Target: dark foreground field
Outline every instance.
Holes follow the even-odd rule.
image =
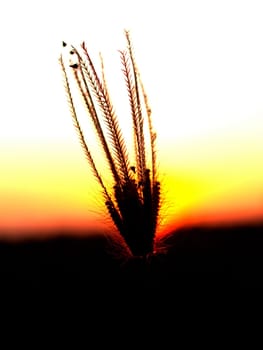
[[[139,259],[132,259],[126,262],[123,256],[118,256],[118,251],[110,245],[109,241],[104,236],[93,236],[78,238],[68,235],[59,235],[54,238],[48,238],[40,240],[26,240],[18,242],[2,241],[0,245],[0,272],[1,290],[5,290],[29,288],[51,291],[72,289],[90,292],[104,291],[116,289],[120,292],[129,289],[165,291],[191,289],[236,287],[247,288],[263,288],[263,225],[246,226],[205,228],[199,227],[181,229],[172,233],[163,240],[165,250],[154,256],[146,263]]]
[[[165,250],[153,257],[146,264],[138,258],[125,262],[124,256],[118,256],[116,247],[112,247],[106,237],[73,238],[66,235],[51,239],[35,240],[13,243],[1,240],[0,249],[0,303],[2,320],[14,334],[8,341],[18,338],[14,328],[14,322],[18,330],[25,326],[28,339],[31,339],[33,326],[39,332],[37,349],[52,329],[56,335],[61,326],[62,332],[59,336],[58,349],[62,347],[60,342],[74,334],[72,330],[75,326],[78,330],[74,340],[74,349],[83,348],[75,345],[80,336],[85,338],[83,343],[93,349],[92,340],[95,337],[96,344],[112,342],[116,349],[116,341],[120,341],[124,349],[123,337],[129,346],[133,340],[133,348],[141,347],[142,342],[141,338],[146,338],[149,349],[149,339],[155,343],[157,336],[178,344],[178,338],[183,337],[184,344],[187,339],[197,339],[193,334],[198,331],[203,343],[212,330],[218,332],[210,346],[222,338],[227,322],[232,335],[234,319],[239,319],[246,324],[261,317],[262,313],[258,311],[258,317],[244,317],[244,310],[259,310],[255,289],[259,289],[260,299],[263,286],[263,225],[226,228],[208,228],[200,227],[181,229],[165,238]],[[163,350],[171,347],[162,345]],[[247,293],[247,289],[252,289],[252,293]],[[241,293],[240,289],[245,289],[245,293]],[[239,329],[237,338],[241,335]],[[8,318],[12,319],[7,323]]]

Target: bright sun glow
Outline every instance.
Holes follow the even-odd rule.
[[[58,59],[62,48],[62,40],[77,46],[84,40],[96,61],[100,50],[103,55],[114,104],[124,126],[124,133],[129,133],[125,120],[128,100],[123,85],[118,49],[122,49],[125,44],[123,30],[130,29],[137,61],[153,112],[153,120],[157,135],[159,174],[163,184],[164,210],[162,214],[166,228],[183,224],[247,220],[263,217],[263,6],[262,1],[241,0],[201,1],[143,0],[53,1],[13,0],[1,5],[0,21],[2,53],[0,59],[1,122],[0,133],[0,160],[1,164],[0,185],[0,228],[15,232],[30,228],[64,228],[97,227],[105,222],[99,191],[92,177],[76,135],[66,101]]]

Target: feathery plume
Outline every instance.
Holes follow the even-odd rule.
[[[100,55],[102,79],[98,74],[85,43],[83,42],[79,50],[72,46],[69,53],[76,57],[76,61],[69,64],[69,69],[66,69],[63,57],[60,57],[60,63],[64,79],[64,83],[71,115],[81,144],[90,167],[102,191],[105,205],[110,216],[118,231],[126,243],[132,255],[146,257],[154,252],[154,247],[160,207],[160,183],[157,179],[156,162],[156,134],[153,128],[151,110],[145,90],[136,64],[129,32],[124,31],[127,46],[125,50],[119,51],[123,74],[126,86],[133,128],[135,160],[136,164],[132,164],[118,118],[113,107],[106,79],[103,59]],[[84,136],[76,111],[69,81],[70,73],[75,82],[94,128],[98,140],[112,175],[113,183],[111,189],[107,188],[95,162]],[[147,145],[144,132],[147,124],[150,143],[150,159],[147,159]],[[66,42],[62,42],[63,47],[67,46]]]

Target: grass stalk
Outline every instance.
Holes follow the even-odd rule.
[[[85,43],[82,43],[79,50],[72,46],[70,48],[70,53],[75,60],[66,67],[64,57],[60,55],[60,64],[64,79],[64,85],[73,122],[89,165],[102,191],[106,208],[119,233],[126,243],[132,255],[146,257],[154,252],[154,248],[160,208],[160,183],[157,178],[156,163],[156,134],[153,127],[151,112],[147,95],[136,64],[129,32],[124,31],[127,45],[126,49],[119,51],[122,70],[127,91],[127,103],[129,103],[133,128],[135,164],[132,164],[132,159],[127,150],[127,146],[120,125],[119,120],[115,112],[111,101],[110,94],[105,75],[103,59],[101,55],[101,68],[102,78],[99,76]],[[95,162],[95,156],[91,153],[82,130],[75,106],[71,90],[69,75],[72,77],[84,102],[88,116],[93,124],[98,141],[109,167],[113,181],[111,189],[107,188]],[[149,137],[149,152],[147,152],[147,147],[145,130],[148,126]],[[63,41],[63,47],[68,46]],[[148,153],[151,155],[147,158]]]

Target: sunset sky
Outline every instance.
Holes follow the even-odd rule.
[[[159,173],[163,186],[163,230],[180,225],[187,225],[195,223],[216,223],[263,219],[263,1],[155,0],[95,0],[53,1],[11,0],[2,3],[0,11],[1,54],[0,59],[0,165],[0,231],[15,235],[25,230],[99,228],[108,224],[99,189],[94,181],[78,140],[67,105],[58,58],[61,52],[63,40],[76,46],[85,41],[94,59],[98,60],[98,52],[102,52],[113,94],[113,101],[117,111],[125,110],[125,91],[119,89],[121,85],[120,62],[118,50],[124,48],[125,43],[123,29],[130,29],[137,61],[153,112],[153,120],[157,135]]]

